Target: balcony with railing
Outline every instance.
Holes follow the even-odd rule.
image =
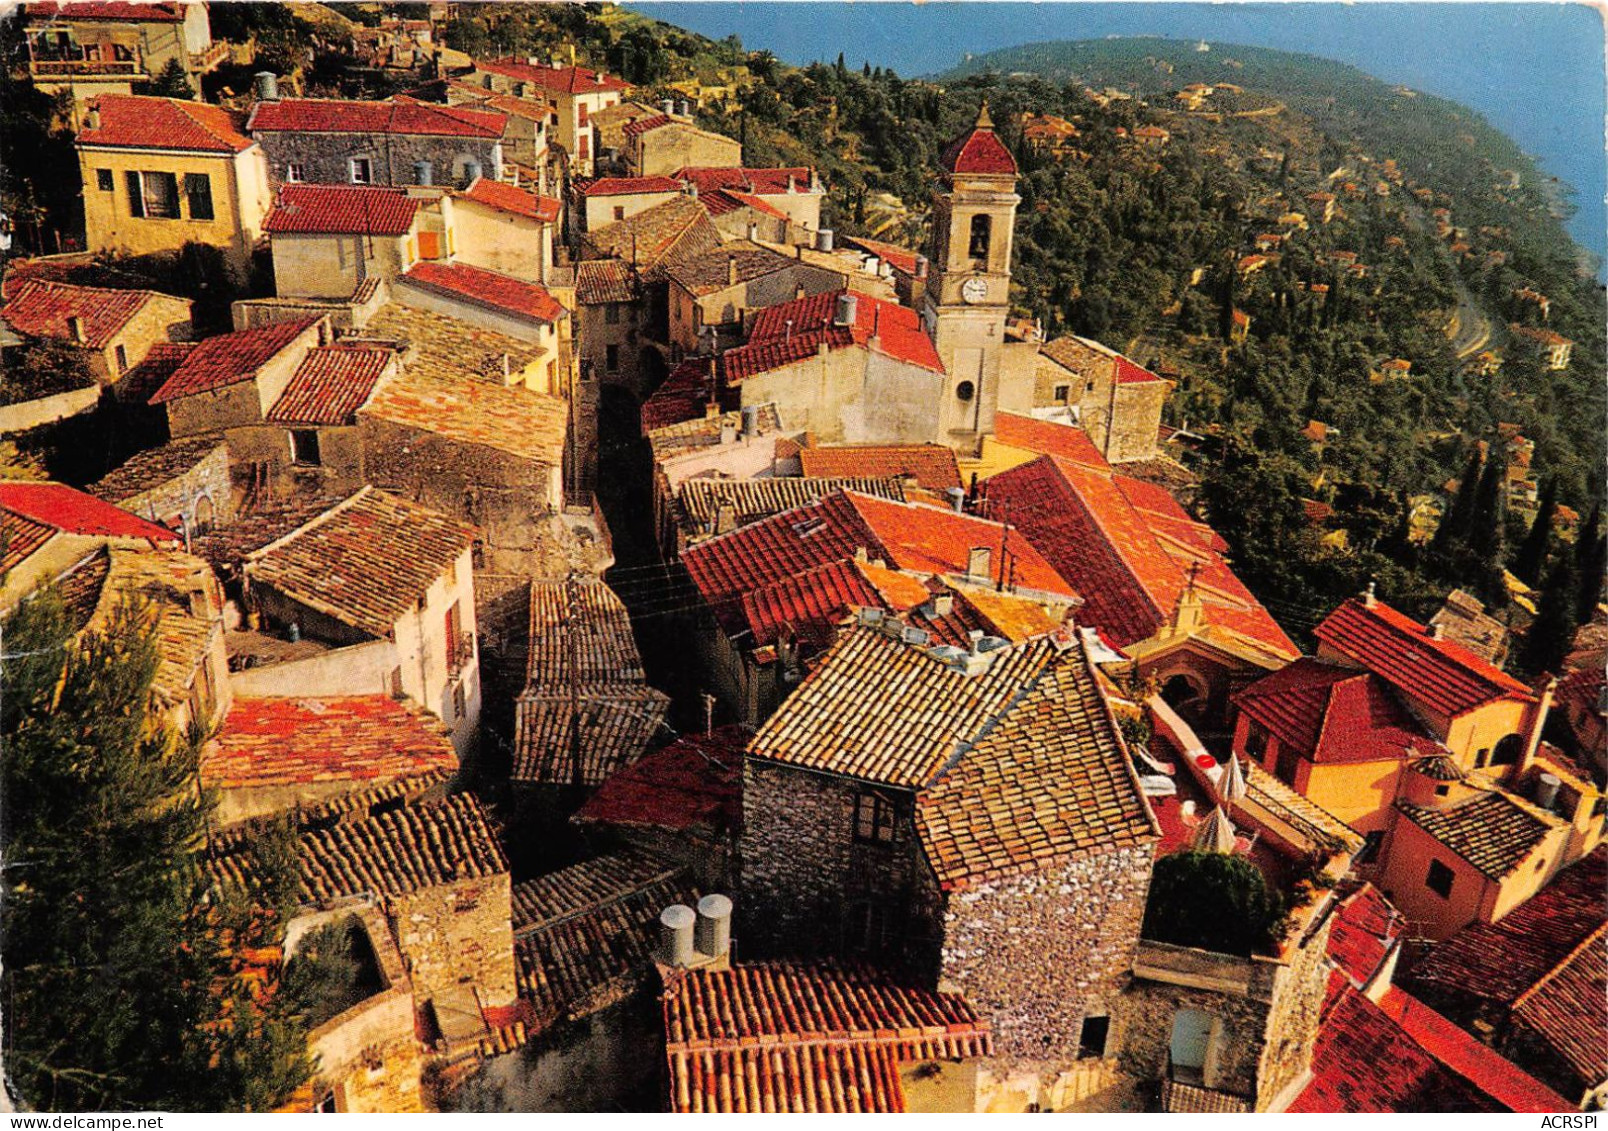
[[[190,54],[190,69],[192,73],[204,73],[212,71],[229,58],[230,52],[230,44],[224,40],[211,44],[205,51]]]
[[[147,78],[141,53],[135,48],[119,49],[115,52],[102,48],[73,45],[54,45],[31,42],[29,49],[29,74],[34,79],[88,77]]]

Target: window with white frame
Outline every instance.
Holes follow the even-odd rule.
[[[349,183],[367,185],[373,183],[372,159],[365,157],[354,157],[349,160]]]

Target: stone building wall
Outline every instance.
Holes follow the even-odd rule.
[[[1258,1067],[1265,1046],[1271,987],[1263,985],[1260,992],[1234,993],[1219,989],[1135,978],[1121,1004],[1121,1022],[1114,1023],[1123,1070],[1143,1080],[1160,1081],[1167,1077],[1173,1022],[1178,1012],[1192,1009],[1214,1017],[1213,1055],[1204,1078],[1204,1087],[1250,1099],[1256,1095]],[[1248,960],[1229,960],[1249,967]]]
[[[1170,388],[1166,382],[1158,380],[1118,386],[1105,452],[1107,459],[1112,463],[1153,458],[1156,454],[1161,413]]]
[[[350,159],[361,157],[372,161],[372,184],[404,187],[416,183],[415,162],[428,161],[432,166],[432,180],[436,185],[466,187],[465,162],[477,162],[484,177],[499,180],[502,160],[500,140],[484,138],[395,134],[320,133],[307,131],[262,131],[255,136],[266,157],[272,182],[284,182],[287,163],[302,164],[304,181],[316,184],[345,184],[350,182]]]
[[[195,531],[199,512],[203,518],[210,511],[209,525],[225,524],[233,520],[234,512],[230,480],[230,451],[222,441],[191,468],[180,472],[166,482],[125,498],[112,500],[122,508],[154,522],[164,523],[177,514],[187,529]]]
[[[407,962],[416,998],[423,1000],[463,984],[473,984],[484,1007],[511,1005],[517,994],[511,922],[511,879],[507,873],[448,885],[435,886],[389,899],[388,913],[400,948]]]
[[[1320,926],[1298,942],[1293,952],[1287,955],[1287,964],[1275,973],[1273,1000],[1269,1011],[1266,1041],[1258,1069],[1256,1110],[1265,1112],[1281,1093],[1309,1069],[1327,988],[1329,970],[1326,957],[1332,919],[1330,915]]]
[[[741,896],[738,900],[739,929],[748,959],[771,955],[858,954],[882,960],[894,955],[921,914],[917,909],[921,873],[928,871],[915,839],[910,794],[896,790],[880,791],[896,804],[895,838],[889,845],[860,842],[854,835],[857,782],[748,758],[744,770],[744,827],[741,843]]]
[[[997,1054],[988,1067],[993,1075],[1032,1072],[1048,1080],[1076,1066],[1085,1015],[1113,1017],[1109,1050],[1119,1039],[1119,999],[1130,979],[1152,868],[1152,847],[1147,844],[1081,856],[1054,870],[1018,876],[949,893],[944,905],[941,988],[959,991],[992,1022]]]

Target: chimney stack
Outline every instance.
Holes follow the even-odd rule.
[[[966,492],[962,487],[949,487],[946,492],[952,509],[957,513],[964,513]]]
[[[743,406],[741,410],[741,434],[746,439],[753,439],[758,435],[759,427],[759,406]]]
[[[100,127],[100,116],[98,107],[92,104],[86,112],[83,125],[86,130],[98,130]]]
[[[87,340],[82,317],[75,315],[69,315],[66,320],[67,328],[73,341],[78,344],[85,344]]]
[[[698,954],[705,957],[718,959],[728,956],[731,940],[731,919],[733,907],[732,902],[727,896],[720,894],[710,894],[700,899],[697,905],[695,929],[695,944]]]
[[[272,72],[263,71],[255,73],[254,78],[255,93],[259,101],[268,102],[276,102],[280,99],[276,75]]]
[[[857,321],[858,296],[852,292],[847,291],[838,295],[836,305],[836,313],[834,324],[840,327],[853,327]]]
[[[737,285],[738,281],[738,267],[735,253],[728,253],[727,274],[727,283],[728,287]]]
[[[970,550],[968,556],[967,575],[971,580],[988,581],[992,580],[991,559],[991,549],[987,547],[975,547]]]
[[[659,917],[660,931],[660,959],[665,965],[684,968],[690,966],[694,959],[694,930],[697,917],[693,909],[682,904],[676,904],[664,909]]]

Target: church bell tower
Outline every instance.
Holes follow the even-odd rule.
[[[939,418],[942,435],[934,439],[973,453],[983,434],[991,431],[999,394],[1005,328],[1009,305],[1009,286],[1014,216],[1020,198],[1015,191],[1018,170],[1014,158],[996,134],[985,101],[972,128],[947,147],[940,161],[940,182],[933,201],[931,266],[923,307],[923,320],[948,374]]]

